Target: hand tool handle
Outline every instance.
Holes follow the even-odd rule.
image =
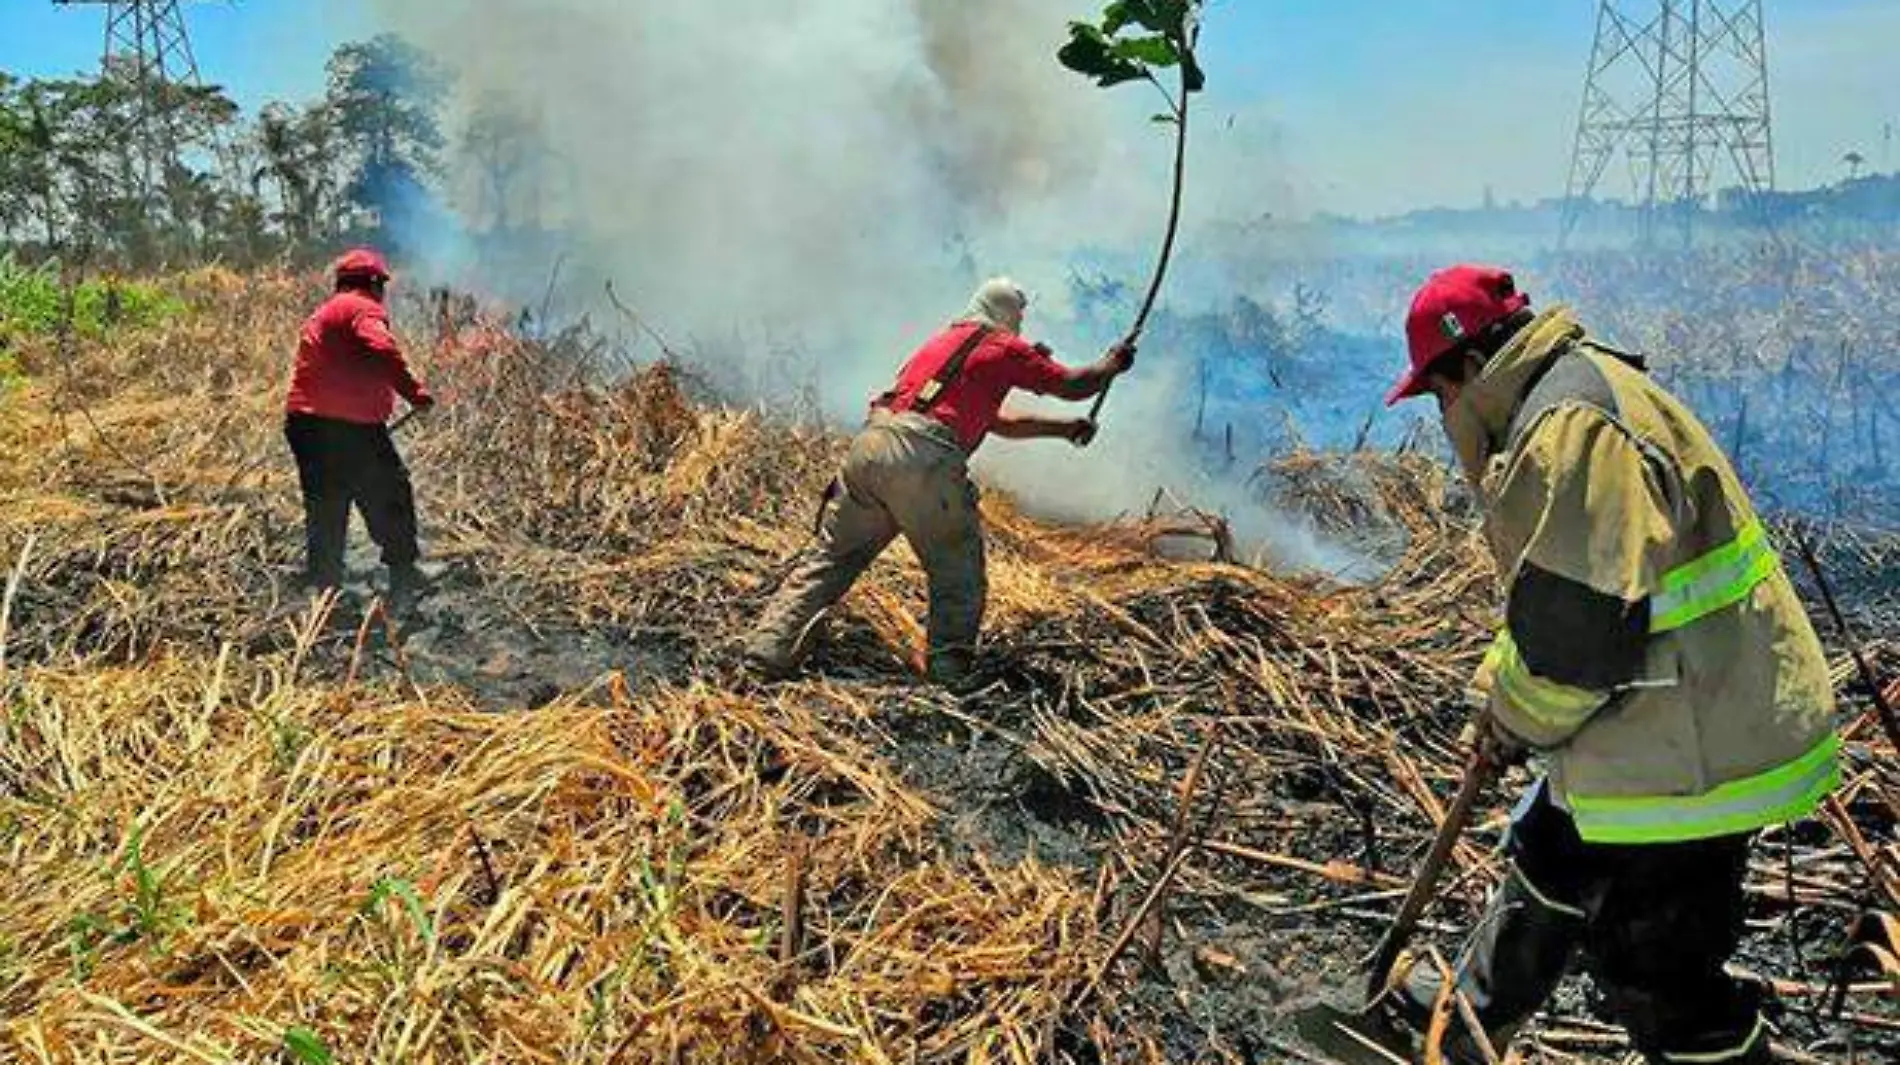
[[[1900,717],[1891,704],[1860,642],[1849,625],[1839,606],[1818,557],[1801,524],[1793,525],[1793,534],[1798,551],[1813,577],[1822,596],[1825,607],[1849,651],[1861,680],[1874,702],[1880,722],[1891,744],[1900,751]]]
[[[388,429],[392,434],[400,430],[419,415],[422,408],[411,407],[388,424]]]
[[[1111,378],[1097,394],[1086,419],[1092,423],[1098,422],[1100,413],[1113,383]],[[1134,328],[1120,343],[1127,345],[1134,345],[1138,343],[1149,310],[1145,306],[1141,313],[1141,317]]]
[[[1492,758],[1481,752],[1475,758],[1440,826],[1429,851],[1394,920],[1373,956],[1368,982],[1368,1000],[1382,991],[1391,968],[1414,933],[1458,841],[1468,825],[1481,794],[1497,775],[1499,768]]]

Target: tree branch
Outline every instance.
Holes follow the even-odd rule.
[[[1177,122],[1182,121],[1184,108],[1182,104],[1178,104],[1175,98],[1149,68],[1143,68],[1143,74],[1146,80],[1160,93]]]
[[[1137,341],[1145,327],[1163,285],[1177,236],[1182,208],[1189,127],[1190,72],[1194,60],[1193,45],[1198,33],[1190,27],[1184,31],[1180,70],[1180,99],[1175,111],[1176,120],[1175,127],[1176,149],[1173,164],[1173,179],[1169,215],[1164,237],[1150,285],[1127,337],[1129,344]],[[1097,421],[1110,390],[1106,386],[1092,404],[1088,417],[1090,421]]]

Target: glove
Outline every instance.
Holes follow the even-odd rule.
[[[1078,448],[1087,447],[1094,439],[1098,430],[1098,424],[1089,419],[1077,419],[1068,423],[1065,429],[1064,437]]]
[[[434,396],[425,389],[418,388],[417,392],[408,401],[411,407],[418,412],[427,411],[435,407],[437,402]]]
[[[1132,341],[1125,340],[1114,345],[1105,353],[1104,358],[1112,372],[1117,375],[1125,373],[1133,366],[1138,346]]]
[[[1477,724],[1476,750],[1480,758],[1502,768],[1520,765],[1527,761],[1531,753],[1531,748],[1497,721],[1495,717],[1486,713]]]

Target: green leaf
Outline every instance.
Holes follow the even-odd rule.
[[[1115,58],[1126,60],[1157,68],[1173,67],[1180,61],[1180,54],[1173,42],[1162,35],[1116,40],[1111,46],[1110,51]]]
[[[291,1027],[283,1033],[283,1046],[286,1053],[300,1065],[334,1065],[334,1055],[314,1032],[302,1027]]]
[[[1150,0],[1150,6],[1154,8],[1156,20],[1167,34],[1179,39],[1186,27],[1191,12],[1198,6],[1201,0]]]
[[[1058,59],[1067,68],[1081,74],[1094,75],[1107,55],[1107,47],[1098,28],[1082,23],[1070,23],[1070,39],[1058,52]]]
[[[1103,28],[1111,36],[1130,23],[1137,23],[1151,32],[1178,37],[1188,9],[1189,0],[1116,0],[1105,9]]]
[[[1085,23],[1071,23],[1071,39],[1058,53],[1059,60],[1065,67],[1096,80],[1097,84],[1104,87],[1142,78],[1147,74],[1141,65],[1115,55],[1110,42],[1098,27]]]
[[[434,930],[416,889],[409,881],[394,877],[383,877],[373,885],[369,898],[363,907],[365,911],[372,911],[380,904],[392,897],[400,899],[422,938],[432,947],[434,940]]]

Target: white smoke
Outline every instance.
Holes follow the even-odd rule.
[[[1067,320],[1061,297],[1079,248],[1147,267],[1165,204],[1168,140],[1135,87],[1106,94],[1060,68],[1053,57],[1070,17],[1088,17],[1094,4],[1019,0],[805,0],[432,0],[431,4],[375,0],[382,23],[442,59],[455,74],[463,112],[476,100],[531,116],[541,144],[530,182],[538,201],[513,213],[572,236],[566,279],[578,288],[610,277],[640,312],[675,337],[722,338],[727,358],[742,357],[761,389],[786,387],[782,361],[798,359],[834,419],[853,420],[917,343],[959,311],[980,276],[1008,272],[1036,294],[1029,331],[1075,362],[1095,357]],[[1193,460],[1150,413],[1190,396],[1169,378],[1167,353],[1151,352],[1139,372],[1117,389],[1097,447],[1080,453],[1058,443],[994,443],[983,449],[983,475],[1043,512],[1087,519],[1140,510],[1161,484],[1209,506],[1233,506],[1244,493],[1209,501]],[[1336,562],[1256,511],[1286,559],[1322,568]],[[476,282],[534,303],[547,280],[545,266]]]

